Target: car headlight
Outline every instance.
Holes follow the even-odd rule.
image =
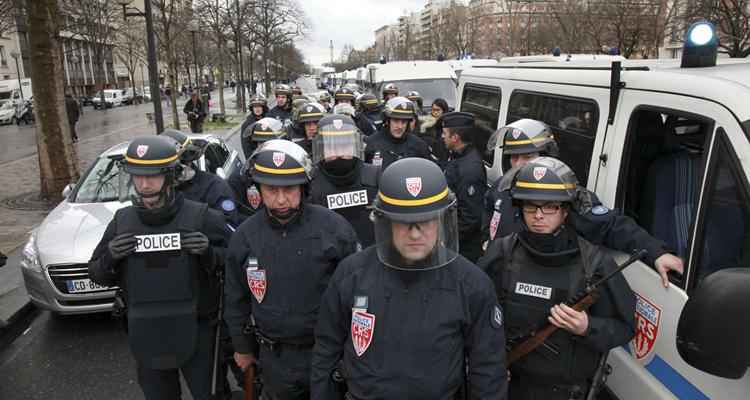
[[[36,232],[33,232],[30,236],[22,251],[21,256],[20,263],[22,267],[38,273],[42,273],[42,268],[41,263],[39,259],[39,254],[38,249],[36,243]]]

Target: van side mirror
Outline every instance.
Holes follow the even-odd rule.
[[[75,187],[75,184],[70,184],[66,185],[62,192],[63,199],[64,198],[68,198],[68,197],[72,192]]]
[[[715,272],[704,279],[698,288],[688,300],[683,309],[677,327],[676,343],[679,354],[690,365],[702,371],[727,379],[739,379],[744,376],[750,363],[750,343],[747,339],[750,333],[750,268],[732,268]]]
[[[215,174],[219,177],[223,179],[227,179],[226,172],[222,167],[218,167],[215,172]]]

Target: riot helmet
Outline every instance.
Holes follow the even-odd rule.
[[[284,186],[307,185],[310,181],[312,166],[308,155],[302,147],[290,141],[284,140],[271,140],[262,144],[249,159],[249,174],[253,182],[273,186]]]
[[[559,153],[557,144],[550,128],[544,123],[540,121],[531,119],[521,119],[499,129],[492,135],[488,141],[487,148],[488,154],[492,154],[499,145],[502,144],[503,152],[502,166],[504,172],[508,172],[511,168],[510,157],[513,155],[538,153],[541,156],[557,157]]]
[[[162,133],[163,136],[168,137],[176,141],[179,146],[178,148],[178,152],[180,156],[180,160],[182,164],[189,164],[199,159],[204,153],[207,143],[204,139],[191,138],[183,132],[171,128],[167,128]]]
[[[266,117],[254,123],[245,129],[250,130],[249,136],[253,142],[264,142],[275,139],[281,139],[286,135],[286,131],[280,121],[274,118]]]
[[[405,158],[395,162],[386,168],[381,177],[379,191],[373,204],[374,210],[373,214],[378,258],[384,264],[395,269],[410,271],[430,270],[444,266],[453,261],[458,255],[458,242],[457,210],[455,197],[448,187],[446,179],[441,169],[433,162],[420,158]]]
[[[318,164],[322,162],[332,161],[337,158],[348,159],[363,159],[363,144],[360,133],[354,121],[349,116],[343,115],[331,115],[325,117],[319,121],[319,128],[318,133],[313,140],[313,163]]]
[[[555,202],[572,203],[576,200],[578,192],[578,180],[571,168],[563,162],[555,158],[549,157],[538,157],[518,169],[514,178],[510,194],[514,202],[526,200]]]
[[[251,97],[250,102],[251,111],[254,115],[255,114],[254,109],[254,107],[261,107],[262,111],[260,115],[260,116],[264,116],[267,112],[268,111],[267,100],[262,96],[258,94],[256,94]]]
[[[356,112],[354,108],[351,104],[347,103],[340,103],[335,105],[333,110],[333,114],[340,115],[345,115],[350,117],[354,117],[356,114]]]
[[[421,113],[421,111],[423,107],[423,99],[419,92],[415,91],[409,91],[406,97],[411,101],[416,104],[417,108]]]
[[[292,90],[288,85],[284,84],[280,84],[275,87],[274,95],[277,97],[277,107],[278,105],[278,99],[280,96],[284,96],[286,102],[280,108],[286,109],[290,109],[291,107]]]
[[[343,86],[335,92],[334,99],[336,104],[339,104],[339,102],[346,102],[352,105],[354,104],[355,96],[353,91],[347,87]]]
[[[371,94],[365,94],[361,96],[359,104],[360,104],[360,109],[366,112],[376,111],[379,104],[379,101],[375,95]]]
[[[388,83],[383,87],[382,91],[383,101],[386,102],[391,99],[391,98],[399,95],[399,91],[395,84],[391,83]]]
[[[318,99],[320,103],[330,103],[332,99],[331,98],[331,94],[326,91],[322,91],[324,92],[321,92]]]
[[[120,174],[120,190],[121,198],[123,202],[131,186],[134,190],[134,194],[130,196],[134,206],[143,209],[162,209],[171,205],[174,201],[174,189],[179,161],[178,145],[173,139],[162,136],[144,136],[133,139],[129,144],[122,162],[122,167],[126,174]],[[151,188],[147,191],[140,191],[134,180],[140,177],[152,177],[160,175],[164,177],[163,183],[158,190]],[[159,205],[158,207],[148,206],[148,204]]]
[[[298,86],[297,87],[296,85],[292,87],[292,94],[295,95],[303,95],[302,89]]]

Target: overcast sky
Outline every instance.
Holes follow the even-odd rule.
[[[396,23],[399,16],[403,15],[405,11],[420,11],[427,0],[304,0],[299,2],[312,26],[311,32],[308,38],[297,44],[305,56],[307,64],[318,65],[330,61],[330,51],[329,46],[330,40],[334,40],[334,58],[338,60],[343,46],[348,43],[353,45],[357,49],[362,49],[374,43],[374,31],[384,25]]]

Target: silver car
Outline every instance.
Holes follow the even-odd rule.
[[[65,198],[45,219],[31,235],[22,252],[21,265],[26,289],[33,303],[42,308],[61,314],[78,314],[111,311],[115,288],[100,286],[89,279],[87,265],[108,224],[117,210],[129,205],[130,201],[120,202],[120,190],[119,180],[121,172],[118,161],[123,157],[129,143],[125,142],[112,147],[101,154],[86,172],[77,184],[68,186],[63,193]],[[199,168],[217,175],[225,179],[242,166],[238,152],[227,145],[222,138],[210,135],[190,135],[192,139],[205,139],[208,143],[205,154],[199,161]]]

